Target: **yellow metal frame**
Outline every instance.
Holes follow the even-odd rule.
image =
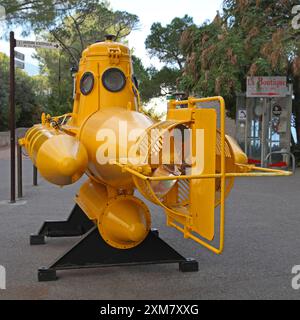
[[[225,153],[226,143],[226,130],[225,117],[226,113],[225,102],[223,98],[219,96],[216,97],[195,99],[197,98],[190,98],[184,101],[176,101],[174,100],[169,102],[169,108],[174,109],[178,106],[187,105],[188,108],[195,109],[197,103],[219,102],[221,111],[220,127],[221,137],[221,174],[215,174],[189,175],[174,177],[149,177],[128,166],[117,163],[121,168],[134,176],[147,182],[153,196],[162,207],[172,213],[171,209],[166,207],[154,193],[150,185],[151,181],[185,180],[202,179],[221,179],[221,191],[220,214],[220,240],[219,247],[217,248],[197,237],[185,229],[172,222],[168,224],[183,233],[185,237],[193,240],[216,254],[220,255],[224,251],[225,219],[225,202],[226,196],[225,187],[227,178],[252,177],[263,177],[286,176],[291,176],[293,172],[271,169],[259,168],[252,165],[236,164],[244,173],[226,173],[226,157]],[[180,215],[178,212],[172,212],[176,215]],[[186,219],[188,217],[182,214]]]
[[[168,120],[155,124],[147,117],[135,111],[141,110],[139,92],[132,78],[133,71],[129,47],[109,41],[93,44],[83,51],[76,79],[76,91],[73,112],[57,117],[52,117],[46,114],[42,114],[42,123],[31,128],[20,142],[26,149],[30,157],[44,178],[54,184],[62,186],[75,183],[85,172],[98,185],[106,186],[108,190],[93,186],[85,192],[81,189],[81,207],[86,206],[84,210],[89,217],[94,217],[93,207],[97,213],[105,199],[120,194],[132,195],[134,186],[156,203],[166,210],[169,225],[182,232],[186,238],[190,238],[217,254],[222,253],[224,246],[225,200],[231,187],[227,188],[227,179],[238,177],[277,176],[287,176],[292,173],[276,170],[259,168],[247,165],[247,156],[225,136],[225,103],[222,97],[198,99],[192,97],[184,101],[169,100]],[[153,167],[147,165],[147,160],[139,166],[123,165],[121,160],[115,165],[101,165],[96,157],[100,147],[104,147],[105,143],[97,138],[98,130],[109,129],[119,138],[110,143],[111,147],[120,152],[116,159],[121,159],[129,148],[120,138],[121,132],[119,124],[126,121],[128,132],[137,128],[146,132],[135,145],[146,151],[147,156],[156,148],[160,141],[148,135],[150,130],[155,128],[163,134],[179,125],[191,124],[193,133],[197,126],[209,128],[208,136],[213,139],[213,143],[207,143],[207,149],[211,151],[208,163],[214,160],[213,151],[217,151],[217,169],[211,168],[200,175],[189,175],[174,177],[150,177]],[[220,244],[217,249],[211,245],[211,237],[201,232],[195,222],[203,221],[202,213],[207,216],[210,229],[213,224],[211,217],[216,214],[212,205],[210,196],[201,208],[204,212],[192,212],[187,204],[196,204],[193,199],[197,199],[195,190],[206,192],[206,181],[198,189],[189,181],[195,179],[218,179],[217,189],[210,186],[207,192],[211,197],[216,189],[218,194],[214,205],[221,205],[220,218]],[[101,79],[105,71],[113,66],[123,71],[127,79],[125,88],[117,94],[106,89]],[[216,123],[215,111],[209,110],[209,117],[204,110],[197,110],[197,103],[208,103],[219,101],[221,112],[221,127],[217,134],[217,148],[214,147]],[[162,181],[165,180],[177,180],[177,186],[162,199],[153,189],[153,181]],[[94,88],[88,95],[81,94],[80,80],[85,72],[94,74]],[[175,202],[176,192],[184,192],[184,201],[177,207],[179,196]],[[235,154],[229,168],[228,153]],[[149,147],[143,139],[151,142]],[[207,224],[203,223],[204,227],[208,229]],[[127,209],[124,205],[125,217]],[[191,173],[199,172],[192,169]],[[209,121],[209,125],[202,124]],[[228,151],[230,144],[232,150]]]

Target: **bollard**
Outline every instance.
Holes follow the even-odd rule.
[[[18,198],[22,198],[23,196],[23,187],[22,170],[22,146],[18,145],[17,146],[17,175],[18,191],[17,196],[18,194]]]
[[[38,172],[36,167],[34,165],[33,167],[33,186],[38,186]]]

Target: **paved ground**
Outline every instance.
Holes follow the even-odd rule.
[[[300,265],[300,171],[292,178],[248,179],[239,180],[228,202],[226,226],[226,252],[220,257],[216,256],[189,240],[183,240],[181,235],[175,230],[166,228],[162,210],[151,205],[154,221],[153,226],[158,228],[163,239],[167,241],[182,254],[196,258],[200,264],[200,273],[182,274],[177,271],[177,265],[149,266],[61,272],[59,281],[50,283],[37,283],[37,268],[48,264],[74,243],[77,239],[68,239],[50,240],[46,246],[30,247],[28,243],[29,234],[36,231],[45,219],[65,219],[73,205],[72,199],[79,185],[61,189],[54,187],[43,181],[35,188],[31,186],[31,163],[26,160],[24,164],[25,178],[25,194],[26,206],[11,206],[0,204],[0,264],[7,268],[7,291],[0,291],[0,299],[300,299],[300,293],[291,289],[291,270],[294,265]],[[0,201],[8,198],[9,164],[8,160],[2,159],[0,163]]]

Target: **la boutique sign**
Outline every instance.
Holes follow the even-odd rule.
[[[287,81],[287,77],[248,77],[247,80],[247,97],[286,97],[288,93]]]

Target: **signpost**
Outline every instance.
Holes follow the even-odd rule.
[[[59,47],[60,46],[56,43],[52,43],[40,41],[32,41],[16,40],[16,47],[31,48],[36,48],[53,49],[58,49]]]
[[[16,172],[15,174],[16,166],[15,159],[16,143],[15,126],[16,128],[15,115],[15,53],[16,41],[14,37],[14,32],[10,32],[10,104],[9,102],[10,110],[10,115],[9,119],[10,129],[10,143],[11,165],[11,192],[10,201],[12,204],[16,202]]]
[[[287,77],[247,77],[247,98],[265,98],[282,97],[286,97],[288,94]]]
[[[55,43],[44,42],[40,41],[32,41],[16,40],[14,36],[14,32],[10,32],[10,82],[9,105],[9,115],[10,137],[10,149],[11,163],[10,170],[11,176],[10,201],[12,204],[16,202],[16,136],[15,132],[16,128],[15,111],[15,67],[22,69],[26,68],[25,67],[25,54],[15,51],[15,47],[31,48],[58,49],[59,45]],[[18,194],[22,196],[22,191],[19,184]],[[20,167],[18,170],[20,171]]]

